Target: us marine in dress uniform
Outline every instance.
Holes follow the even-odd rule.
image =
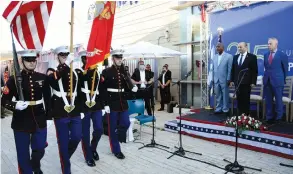
[[[83,73],[79,70],[73,70],[72,81],[72,87],[70,84],[71,75],[70,74],[70,67],[65,63],[69,55],[69,51],[67,46],[62,46],[55,49],[55,53],[58,57],[59,64],[56,71],[55,71],[49,75],[50,84],[52,88],[52,116],[53,116],[56,129],[56,134],[58,142],[61,166],[63,174],[70,174],[70,159],[77,147],[81,139],[82,133],[82,122],[80,113],[81,113],[80,93],[81,89],[80,84],[80,80],[77,78]],[[70,93],[70,88],[72,88],[72,96]]]
[[[51,94],[49,83],[46,75],[34,71],[37,64],[37,50],[24,50],[17,53],[21,56],[23,67],[21,73],[22,81],[21,88],[22,86],[23,96],[25,101],[19,101],[19,98],[15,81],[15,79],[12,75],[7,82],[4,88],[1,104],[8,109],[13,111],[12,123],[11,126],[14,132],[17,155],[19,174],[42,174],[40,161],[43,157],[45,153],[45,149],[47,146],[47,119],[50,119],[47,111],[50,106],[49,106]],[[14,96],[17,101],[11,101]],[[31,146],[31,158],[30,155],[30,151],[29,146]]]
[[[83,73],[80,77],[81,79],[81,98],[82,110],[84,117],[82,120],[82,148],[85,159],[88,166],[95,166],[95,160],[99,160],[99,156],[96,150],[99,141],[103,133],[103,122],[102,120],[103,116],[102,111],[104,108],[105,104],[100,94],[101,93],[102,79],[98,70],[96,66],[85,71],[84,69],[86,64],[86,51],[83,51],[78,54],[81,58],[83,65],[82,69]],[[92,119],[93,127],[92,139],[90,142],[90,122]]]
[[[119,142],[126,142],[126,133],[130,124],[129,115],[128,113],[127,94],[124,92],[129,89],[136,93],[137,87],[132,84],[130,77],[128,77],[125,71],[124,67],[122,63],[122,54],[123,54],[121,50],[115,50],[111,52],[113,60],[113,65],[102,72],[102,76],[104,79],[103,85],[106,92],[102,93],[107,95],[102,99],[106,100],[105,112],[110,113],[108,117],[108,125],[110,144],[112,152],[118,159],[124,159],[125,157],[121,150]],[[117,120],[119,123],[117,127]]]

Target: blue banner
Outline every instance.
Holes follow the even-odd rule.
[[[220,11],[210,15],[210,27],[212,34],[211,49],[213,55],[215,52],[215,47],[218,41],[218,37],[217,28],[220,27],[225,28],[222,37],[222,42],[225,46],[225,51],[233,55],[237,54],[237,44],[243,41],[248,43],[248,52],[255,54],[258,58],[258,71],[260,76],[264,74],[263,57],[264,53],[268,51],[267,46],[268,38],[273,37],[277,38],[279,42],[278,50],[280,50],[287,54],[289,58],[289,76],[293,76],[293,2],[264,2],[245,7],[247,6],[232,9],[225,11]]]

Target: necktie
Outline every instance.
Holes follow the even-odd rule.
[[[240,60],[238,66],[241,66],[242,64],[243,54],[241,54]]]
[[[272,63],[273,57],[273,52],[271,52],[268,59],[270,65]]]

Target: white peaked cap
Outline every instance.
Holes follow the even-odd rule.
[[[118,49],[114,50],[111,50],[110,53],[112,55],[120,55],[124,53],[124,50],[122,49]]]
[[[68,46],[60,46],[58,47],[54,50],[55,54],[64,53],[69,53],[70,52]]]
[[[40,52],[34,49],[29,49],[27,50],[18,51],[17,54],[18,54],[22,57],[37,57],[37,54]]]
[[[77,54],[81,57],[82,56],[86,56],[87,51],[85,49],[84,51],[81,51]]]

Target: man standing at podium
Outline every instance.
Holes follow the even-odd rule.
[[[224,52],[224,46],[222,43],[218,43],[216,47],[218,54],[217,53],[213,59],[213,63],[212,68],[213,78],[212,83],[214,83],[214,88],[216,96],[216,105],[215,114],[220,114],[225,113],[227,116],[229,113],[229,96],[228,85],[230,82],[230,75],[232,63],[232,55],[228,54],[229,53]]]

